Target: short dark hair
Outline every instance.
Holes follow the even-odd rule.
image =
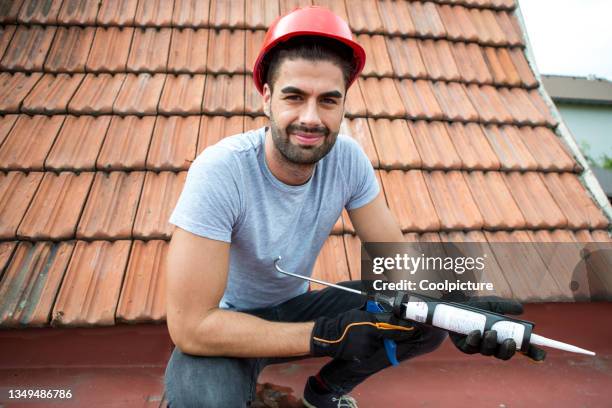
[[[351,75],[355,70],[355,66],[353,52],[351,48],[337,40],[328,38],[308,36],[302,36],[291,39],[276,46],[263,60],[264,83],[268,83],[272,91],[277,74],[278,69],[283,61],[287,59],[292,60],[300,58],[310,61],[318,61],[323,60],[331,62],[340,68],[342,72],[346,88],[348,85]]]

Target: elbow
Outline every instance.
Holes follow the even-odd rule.
[[[196,326],[185,324],[168,319],[168,329],[172,341],[175,345],[182,353],[186,354],[202,356],[212,356],[208,336],[204,335],[200,333],[207,333],[208,329],[203,328],[204,322],[202,322]]]

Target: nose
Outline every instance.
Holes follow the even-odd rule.
[[[322,125],[318,110],[317,102],[315,98],[309,98],[307,103],[303,104],[303,107],[300,113],[300,117],[299,119],[300,125],[307,127],[319,127]]]

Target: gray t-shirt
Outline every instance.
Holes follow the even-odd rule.
[[[309,282],[278,273],[274,267],[275,258],[282,255],[281,268],[294,273],[310,276],[319,252],[344,207],[351,210],[371,202],[380,192],[371,163],[357,142],[347,136],[339,135],[333,149],[316,164],[314,172],[308,182],[299,186],[288,185],[278,180],[268,168],[264,155],[265,127],[226,138],[204,150],[195,160],[189,169],[184,187],[169,222],[196,235],[231,243],[228,282],[219,307],[242,310],[276,305],[305,292]],[[202,264],[202,273],[206,273],[206,266]]]

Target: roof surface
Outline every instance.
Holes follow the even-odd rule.
[[[612,82],[605,79],[595,79],[580,77],[553,75],[542,75],[542,81],[544,86],[549,94],[555,101],[607,105],[612,105]]]
[[[173,228],[167,221],[182,188],[189,165],[198,153],[223,137],[267,124],[252,80],[251,66],[267,27],[276,16],[311,1],[217,0],[138,1],[134,0],[0,1],[0,264],[0,327],[112,325],[121,322],[165,321],[165,254]],[[525,41],[511,0],[400,1],[382,0],[314,0],[346,18],[369,57],[363,75],[348,93],[344,129],[362,144],[376,170],[386,198],[408,240],[507,241],[609,241],[609,221],[581,182],[582,169],[555,130],[558,124],[540,92],[536,78],[525,56]],[[334,281],[359,277],[359,242],[345,213],[335,226],[317,261],[314,275]],[[498,279],[512,281],[512,270],[500,268]],[[538,300],[518,291],[516,298]]]

